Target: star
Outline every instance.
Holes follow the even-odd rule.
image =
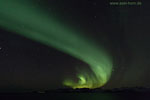
[[[98,3],[94,2],[93,5],[96,5]]]

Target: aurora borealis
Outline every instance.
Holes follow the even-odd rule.
[[[150,82],[149,75],[150,65],[149,61],[150,55],[150,45],[149,47],[150,39],[150,32],[149,28],[150,24],[150,14],[148,10],[149,8],[149,1],[141,1],[143,5],[109,5],[111,0],[38,0],[0,0],[0,92],[7,91],[29,91],[46,90],[68,88],[96,88],[109,89],[125,87],[150,87]]]
[[[0,25],[6,29],[13,31],[16,33],[37,41],[49,46],[51,46],[57,49],[81,60],[90,65],[91,73],[87,73],[85,69],[77,71],[76,76],[78,80],[76,83],[73,79],[66,78],[62,83],[67,86],[74,88],[97,88],[103,86],[109,79],[111,74],[112,68],[112,62],[111,57],[104,48],[103,48],[95,43],[90,39],[89,38],[82,35],[82,32],[73,30],[57,20],[57,19],[47,15],[44,12],[40,11],[40,8],[32,8],[32,2],[27,1],[25,2],[17,0],[7,2],[9,1],[5,0],[1,0],[0,3]]]

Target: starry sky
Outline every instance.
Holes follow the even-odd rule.
[[[57,21],[63,23],[64,25],[72,27],[75,30],[81,31],[85,36],[90,37],[93,41],[107,49],[112,58],[113,63],[112,72],[108,81],[103,87],[106,88],[132,87],[139,86],[146,87],[150,87],[150,80],[149,75],[150,67],[150,45],[149,47],[150,39],[149,41],[150,36],[149,34],[150,18],[149,7],[148,2],[142,2],[142,6],[110,6],[108,0],[101,1],[99,0],[30,0],[33,2],[31,8],[40,8],[40,10],[48,15],[53,14],[53,17],[57,18]],[[3,27],[0,27],[0,82],[0,91],[28,90],[49,89],[55,89],[64,87],[62,82],[66,76],[73,77],[76,75],[76,66],[79,66],[79,68],[87,68],[90,66],[83,61],[66,53],[37,41],[35,41],[22,35],[16,34],[18,30],[12,31],[7,29]],[[0,12],[0,18],[4,17]],[[22,29],[24,29],[25,25],[21,25]]]

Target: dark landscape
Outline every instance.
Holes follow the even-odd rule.
[[[38,91],[27,92],[17,93],[0,93],[0,99],[9,100],[15,99],[16,100],[49,100],[82,100],[149,100],[150,98],[150,88],[137,87],[131,88],[127,88],[123,87],[125,88],[117,88],[106,90],[100,88],[94,89],[82,88],[84,89],[70,89],[72,88],[58,89],[54,90]]]

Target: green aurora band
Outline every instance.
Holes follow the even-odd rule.
[[[74,88],[97,88],[102,86],[106,84],[106,83],[109,79],[112,71],[112,60],[110,56],[105,49],[104,49],[95,43],[90,39],[84,36],[81,32],[77,32],[72,29],[66,25],[61,23],[57,19],[52,17],[53,16],[48,15],[43,11],[38,8],[31,6],[33,5],[31,1],[25,0],[0,0],[0,26],[10,31],[12,31],[16,33],[26,37],[44,44],[55,48],[76,58],[86,63],[90,66],[91,73],[85,72],[87,71],[81,68],[77,68],[83,70],[77,70],[76,79],[77,77],[78,81],[76,81],[72,78],[66,77],[62,83],[63,85]]]

